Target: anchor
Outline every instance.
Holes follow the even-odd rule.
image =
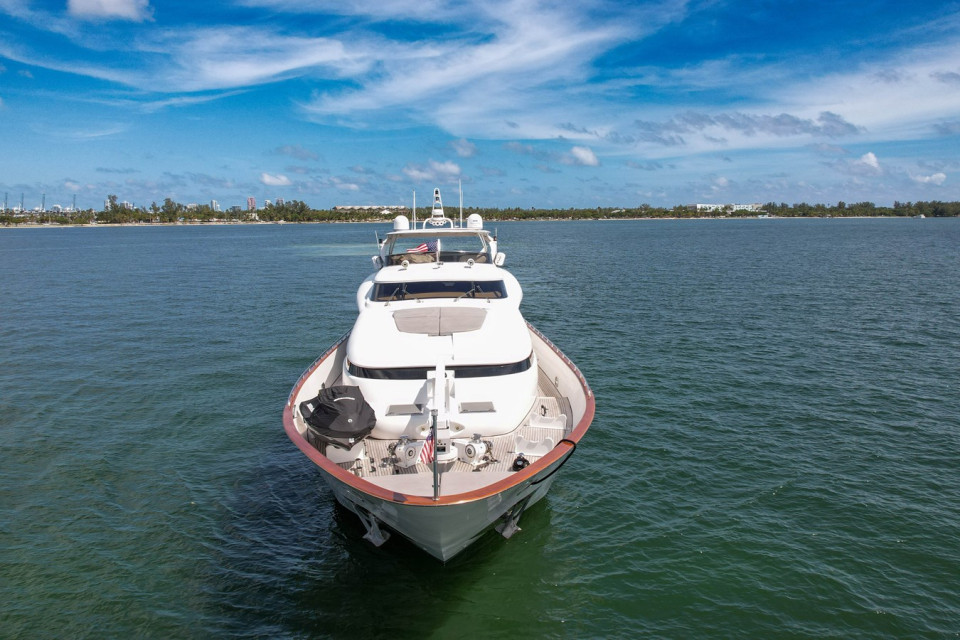
[[[390,538],[390,533],[386,531],[382,531],[379,526],[377,518],[367,511],[358,506],[356,513],[365,527],[367,533],[362,537],[371,542],[376,548],[381,546]]]
[[[495,530],[508,540],[515,532],[522,530],[518,525],[519,519],[525,510],[533,495],[533,491],[520,502],[516,503],[503,517],[505,521],[496,526]]]

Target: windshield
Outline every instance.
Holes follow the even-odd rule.
[[[488,248],[482,235],[475,233],[467,233],[445,234],[441,236],[425,234],[421,235],[413,233],[393,238],[388,248],[388,264],[397,265],[406,260],[411,263],[440,261],[451,262],[465,262],[471,259],[477,262],[486,262]]]
[[[377,283],[374,287],[372,294],[372,300],[379,302],[399,300],[438,298],[464,298],[498,299],[506,297],[506,289],[503,281],[466,281],[433,281],[419,282]]]

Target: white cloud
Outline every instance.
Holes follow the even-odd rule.
[[[337,176],[332,176],[327,180],[322,181],[325,187],[329,187],[331,186],[341,191],[346,191],[353,192],[360,191],[363,180],[356,182],[350,180],[346,180]]]
[[[863,127],[875,137],[914,138],[918,128],[938,119],[956,116],[956,104],[960,99],[960,82],[945,82],[955,70],[955,62],[960,56],[960,42],[952,39],[943,44],[922,45],[907,49],[892,49],[886,58],[880,58],[876,62],[829,75],[816,75],[814,79],[788,86],[778,92],[780,99],[788,101],[793,109],[815,108],[840,114],[849,121]],[[923,99],[904,100],[902,96],[923,96]]]
[[[452,141],[450,144],[459,157],[471,157],[475,155],[476,151],[476,145],[464,138]]]
[[[947,175],[941,172],[938,172],[928,176],[911,176],[914,181],[923,184],[927,184],[942,185],[946,179]]]
[[[202,104],[227,97],[240,94],[243,91],[237,90],[235,91],[227,91],[216,93],[210,93],[203,95],[180,95],[158,100],[146,101],[138,101],[114,99],[112,100],[101,100],[103,104],[136,106],[142,111],[146,113],[151,113],[172,107],[185,107]]]
[[[878,160],[875,154],[871,152],[867,152],[859,158],[858,163],[878,170],[880,169],[880,165]]]
[[[158,51],[167,50],[171,52],[171,60],[157,80],[163,81],[165,90],[193,91],[251,86],[297,76],[309,72],[330,77],[362,72],[369,64],[370,57],[363,54],[363,43],[355,42],[349,54],[340,40],[328,38],[298,37],[246,27],[230,27],[215,29],[200,29],[192,32],[174,31],[166,33],[156,41],[142,46]],[[143,77],[136,80],[138,87],[150,79]]]
[[[560,114],[583,102],[582,87],[592,73],[589,63],[596,55],[642,33],[620,20],[594,21],[587,12],[557,4],[546,8],[538,3],[514,0],[471,10],[480,12],[462,39],[380,43],[368,53],[377,57],[376,74],[366,74],[353,77],[359,88],[317,93],[305,109],[318,119],[333,117],[360,125],[388,110],[393,118],[407,116],[416,121],[427,120],[452,133],[462,132],[470,136],[538,139],[556,137]],[[508,122],[516,123],[517,129],[508,131]]]
[[[594,152],[589,147],[579,146],[574,146],[570,151],[573,163],[576,164],[586,166],[597,166],[600,164],[598,159]]]
[[[447,182],[461,175],[461,168],[455,163],[449,161],[445,162],[438,162],[430,160],[427,166],[417,165],[407,165],[401,171],[411,179],[418,182]]]
[[[96,123],[85,123],[91,128],[85,129],[74,129],[59,127],[45,127],[35,126],[34,130],[43,135],[53,138],[57,138],[81,141],[91,140],[115,136],[124,133],[128,130],[128,126],[120,123],[108,123],[100,125],[98,129]]]
[[[292,183],[289,178],[281,174],[270,174],[265,172],[261,173],[260,180],[261,183],[267,186],[288,186]]]
[[[461,172],[459,165],[449,161],[441,163],[435,162],[431,160],[430,163],[432,169],[440,175],[453,176],[459,176]]]
[[[433,21],[455,20],[462,17],[470,11],[469,3],[446,2],[442,0],[356,0],[347,3],[340,0],[315,0],[307,4],[300,0],[241,0],[239,4],[251,7],[258,7],[298,14],[314,12],[320,14],[328,14],[363,17],[384,20],[396,19],[407,20],[419,19]]]
[[[305,75],[321,78],[336,78],[360,75],[376,60],[376,44],[365,44],[360,36],[351,40],[350,52],[338,38],[303,37],[244,26],[206,28],[183,28],[146,31],[127,44],[122,52],[124,65],[103,65],[80,56],[58,58],[46,56],[38,58],[7,47],[0,40],[0,55],[23,63],[109,81],[148,91],[152,95],[159,93],[194,92],[245,88]]]
[[[68,11],[71,15],[82,18],[102,19],[118,19],[141,22],[152,18],[152,11],[147,0],[68,0],[67,5]]]

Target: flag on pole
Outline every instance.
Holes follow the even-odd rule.
[[[436,252],[437,248],[437,242],[434,240],[433,240],[423,243],[416,247],[407,250],[407,253],[425,253]]]
[[[432,462],[434,458],[434,440],[432,430],[428,435],[421,448],[419,457],[419,461],[425,464],[428,464]]]

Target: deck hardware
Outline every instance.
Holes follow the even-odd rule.
[[[420,451],[420,446],[410,440],[409,436],[402,435],[399,441],[393,445],[393,455],[396,460],[397,466],[405,468],[415,466],[418,462]]]
[[[440,478],[438,465],[439,459],[439,452],[435,446],[439,444],[437,434],[437,427],[438,409],[431,409],[431,428],[432,442],[435,448],[434,454],[432,458],[433,486],[433,500],[438,502],[440,491]]]
[[[530,464],[529,460],[524,457],[523,453],[518,453],[518,454],[512,465],[512,471],[519,471],[525,468]]]

